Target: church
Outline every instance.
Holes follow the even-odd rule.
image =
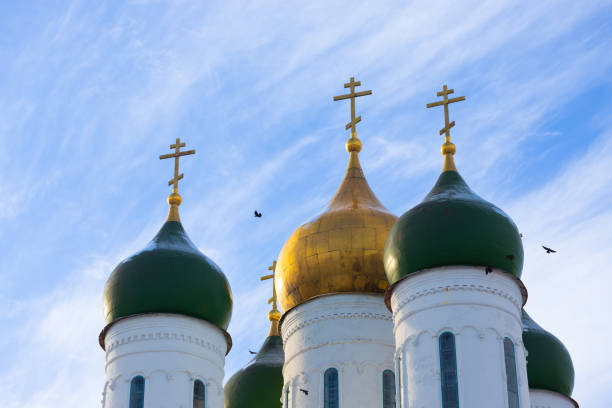
[[[250,363],[230,377],[224,385],[225,359],[232,347],[232,337],[227,331],[233,303],[230,285],[221,268],[190,240],[178,214],[182,199],[178,191],[180,157],[193,154],[179,138],[169,147],[175,151],[159,158],[175,160],[168,218],[146,248],[122,261],[112,272],[103,291],[105,323],[98,340],[106,355],[106,381],[102,394],[102,408],[484,408],[578,408],[572,397],[574,370],[570,355],[560,340],[537,324],[524,310],[529,293],[522,281],[523,249],[520,231],[506,212],[474,193],[455,167],[449,105],[466,99],[445,86],[436,94],[443,99],[427,104],[427,108],[443,107],[444,118],[441,173],[422,202],[398,217],[387,210],[369,186],[358,156],[363,144],[357,136],[356,98],[372,93],[355,89],[362,84],[353,78],[343,86],[350,91],[333,99],[350,101],[351,121],[346,125],[348,161],[345,177],[325,209],[292,232],[264,278],[273,280],[269,334]]]

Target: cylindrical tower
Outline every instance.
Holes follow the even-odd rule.
[[[569,353],[561,341],[553,335],[541,327],[523,310],[522,315],[524,344],[527,351],[527,370],[529,382],[531,404],[531,408],[578,408],[578,403],[571,398],[574,384],[574,367]]]
[[[383,294],[388,285],[382,263],[382,252],[387,235],[397,218],[383,207],[368,185],[359,162],[358,154],[361,149],[361,143],[353,131],[347,143],[349,163],[343,182],[323,213],[298,228],[285,244],[279,256],[277,268],[276,288],[282,308],[286,311],[281,320],[281,331],[285,352],[283,400],[284,408],[325,408],[382,407],[384,398],[392,402],[395,396],[393,365],[394,346],[391,315],[384,305]]]
[[[402,368],[398,374],[398,408],[519,407],[530,406],[524,346],[522,340],[521,308],[526,300],[526,291],[520,279],[523,261],[523,250],[520,236],[514,223],[503,211],[476,195],[457,172],[453,160],[455,149],[447,133],[452,125],[446,124],[447,139],[442,149],[445,159],[443,171],[434,187],[422,202],[400,217],[389,235],[384,252],[384,266],[391,286],[387,292],[387,301],[393,313],[397,365]]]
[[[280,408],[283,385],[282,369],[284,361],[284,354],[282,342],[278,328],[278,324],[281,316],[276,307],[276,299],[274,298],[274,307],[269,313],[269,318],[271,322],[271,326],[268,336],[261,348],[252,360],[243,368],[234,374],[228,381],[224,388],[225,400],[224,408]]]
[[[226,330],[231,316],[232,302],[229,284],[220,268],[197,249],[186,234],[178,216],[179,195],[175,192],[169,197],[170,213],[162,228],[145,249],[121,262],[114,270],[108,280],[104,292],[104,312],[107,324],[99,336],[100,345],[106,352],[106,380],[102,401],[102,408],[147,408],[168,407],[223,408],[223,385],[225,356],[231,346],[231,339]]]

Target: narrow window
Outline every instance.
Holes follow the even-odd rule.
[[[399,404],[399,408],[403,407],[402,406],[402,373],[401,358],[401,354],[397,356],[396,365],[396,372],[398,372],[397,379],[397,385],[398,383],[397,389],[399,393],[398,400]]]
[[[205,387],[204,383],[200,380],[196,380],[194,383],[193,394],[193,408],[205,408]]]
[[[130,387],[130,395],[129,408],[144,408],[144,399],[145,385],[145,381],[143,376],[136,376],[131,380]]]
[[[518,383],[515,356],[515,349],[512,340],[506,337],[504,340],[504,351],[506,375],[507,379],[508,403],[508,408],[519,408]]]
[[[334,368],[330,368],[325,371],[324,376],[324,408],[339,408],[339,397],[338,376],[338,370]]]
[[[284,408],[288,408],[289,406],[289,386],[288,384],[285,390],[285,399]]]
[[[459,408],[457,369],[455,342],[455,338],[453,334],[449,332],[445,332],[440,335],[439,340],[440,366],[442,399],[442,408]]]
[[[383,389],[383,408],[395,408],[396,406],[395,399],[396,401],[395,376],[392,370],[385,370],[382,377]]]

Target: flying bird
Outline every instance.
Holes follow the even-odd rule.
[[[511,261],[513,261],[515,257],[514,256],[513,254],[508,254],[510,255],[506,255],[506,258],[510,260]]]
[[[542,246],[542,247],[546,252],[548,254],[552,253],[556,253],[557,251],[554,250],[545,246]]]
[[[254,217],[259,218],[263,217],[262,216],[262,213],[261,213],[256,210],[254,212]]]
[[[250,350],[248,350],[250,354],[257,354],[257,353]]]
[[[301,389],[298,390],[302,392],[306,395],[310,394],[309,393],[309,391],[304,389],[299,388]]]
[[[491,267],[489,266],[488,265],[485,269],[485,274],[487,275],[493,271]]]

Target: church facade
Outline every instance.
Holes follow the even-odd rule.
[[[183,175],[178,173],[179,158],[196,152],[179,150],[186,145],[177,138],[173,153],[159,158],[175,158],[175,170],[169,215],[162,228],[145,249],[121,262],[113,271],[104,290],[105,325],[98,340],[106,353],[106,382],[102,396],[102,408],[159,408],[163,407],[224,408],[460,408],[496,407],[571,408],[579,406],[571,397],[575,375],[571,359],[562,343],[532,320],[524,310],[528,292],[522,282],[523,248],[518,228],[507,214],[472,191],[454,165],[455,146],[450,138],[449,104],[466,99],[462,97],[448,98],[454,91],[445,87],[437,94],[444,99],[426,106],[443,106],[445,118],[442,173],[425,199],[398,218],[384,207],[368,184],[358,157],[362,147],[355,128],[362,118],[355,115],[355,99],[372,91],[355,92],[360,83],[352,78],[343,86],[351,91],[334,99],[351,101],[350,139],[345,143],[349,155],[346,175],[324,211],[296,229],[286,242],[271,270],[274,287],[269,334],[251,362],[232,376],[223,387],[225,357],[233,344],[226,330],[233,310],[230,286],[221,269],[192,243],[180,222],[178,184]]]

